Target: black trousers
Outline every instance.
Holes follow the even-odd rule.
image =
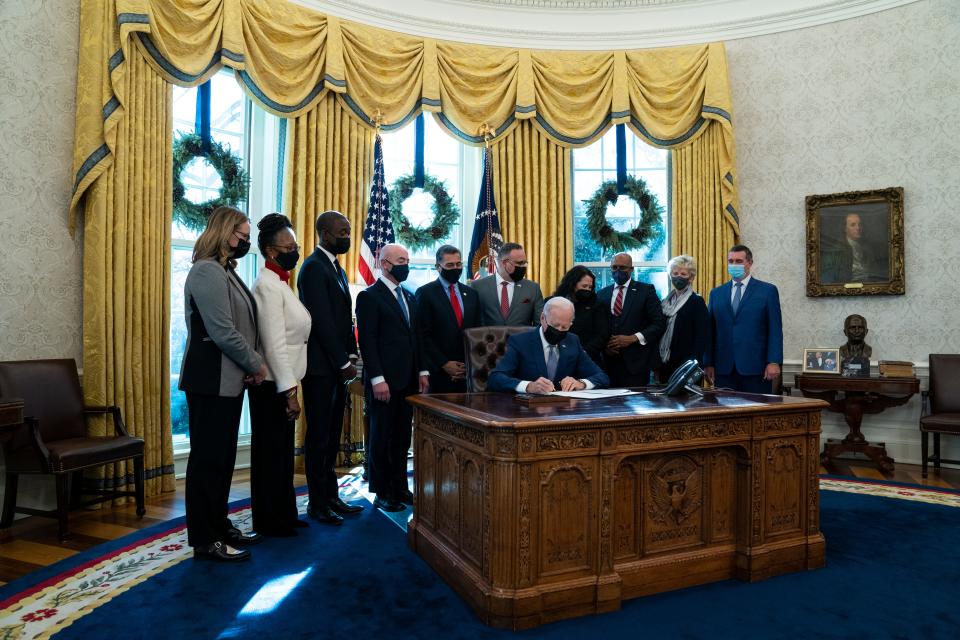
[[[466,393],[466,384],[465,380],[454,381],[443,370],[431,372],[429,393],[433,394],[446,393]]]
[[[717,373],[715,377],[715,384],[717,387],[728,388],[743,392],[766,394],[772,394],[772,381],[764,380],[762,374],[758,375],[744,375],[739,373],[734,366],[730,373],[725,375]]]
[[[188,534],[188,543],[192,546],[203,546],[226,539],[227,529],[233,525],[227,517],[229,494],[236,457],[238,431],[243,403],[243,393],[235,397],[226,397],[186,392],[189,416],[190,446],[186,479],[186,518]]]
[[[405,399],[419,390],[415,381],[405,390],[399,392],[391,389],[390,401],[385,403],[374,399],[371,386],[367,382],[365,398],[370,420],[370,436],[368,460],[369,488],[371,492],[390,499],[399,499],[404,491],[408,490],[407,477],[407,454],[410,447],[412,428],[413,407]]]
[[[284,530],[291,528],[298,517],[293,479],[295,422],[287,418],[287,401],[285,396],[277,391],[275,381],[264,381],[261,385],[249,388],[250,411],[252,435],[251,448],[251,506],[254,531]]]
[[[339,496],[335,464],[341,439],[347,390],[345,382],[339,377],[307,375],[302,382],[307,429],[304,438],[304,463],[311,505],[323,505]]]

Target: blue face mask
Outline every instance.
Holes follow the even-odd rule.
[[[745,274],[745,269],[744,265],[740,264],[728,264],[727,266],[728,274],[733,278],[739,280],[743,278]]]
[[[627,271],[615,271],[611,270],[613,280],[619,285],[625,285],[629,281],[631,277],[631,273]]]

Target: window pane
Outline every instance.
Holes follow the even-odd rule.
[[[455,165],[459,163],[460,148],[462,143],[441,128],[432,116],[425,116],[424,120],[425,164],[429,165],[433,163],[445,163]]]
[[[221,142],[230,143],[235,153],[242,153],[238,147],[233,147],[237,138],[241,139],[244,132],[245,95],[231,72],[221,72],[211,77],[211,128],[214,138]],[[233,134],[234,138],[230,138],[220,134]]]
[[[187,336],[187,328],[184,318],[184,301],[183,290],[186,278],[191,266],[192,249],[172,248],[171,263],[172,267],[171,288],[170,353],[171,420],[174,445],[185,446],[188,436],[188,417],[185,394],[177,388]]]

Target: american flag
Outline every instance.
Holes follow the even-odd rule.
[[[493,170],[492,153],[490,148],[486,146],[484,154],[484,166],[481,192],[476,214],[474,230],[467,262],[467,279],[475,279],[494,273],[496,268],[496,257],[503,243],[499,221],[492,189]],[[481,264],[485,258],[485,263]]]
[[[374,171],[370,194],[368,212],[363,232],[363,241],[360,247],[358,270],[367,285],[373,284],[378,276],[377,259],[382,246],[395,242],[395,237],[389,211],[389,198],[385,183],[381,135],[377,134],[375,139],[374,156]]]

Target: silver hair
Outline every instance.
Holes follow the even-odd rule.
[[[551,311],[555,308],[560,308],[569,309],[570,311],[574,311],[574,303],[565,297],[560,296],[556,296],[547,300],[543,308],[543,314],[549,318]]]
[[[680,255],[674,257],[669,261],[667,269],[668,275],[672,272],[674,268],[684,268],[688,270],[691,278],[695,277],[697,272],[697,264],[696,259],[688,255]]]

